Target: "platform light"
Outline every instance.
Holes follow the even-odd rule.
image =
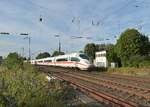
[[[27,33],[20,33],[20,35],[30,35]]]
[[[0,34],[5,35],[10,35],[10,33],[6,32],[0,32]]]
[[[85,37],[79,36],[72,36],[71,39],[80,39]]]
[[[53,35],[59,39],[58,46],[58,51],[61,52],[61,44],[60,39],[60,35],[56,34],[58,35]]]
[[[109,40],[111,39],[107,39],[105,40]]]

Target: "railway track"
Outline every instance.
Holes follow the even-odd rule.
[[[108,75],[112,78],[116,78],[125,80],[129,79],[128,80],[144,83],[142,82],[150,84],[150,80],[143,78],[139,77],[135,77],[126,75],[123,76],[118,74],[110,74],[112,75]],[[106,76],[108,74],[103,74],[103,76]]]
[[[85,92],[92,96],[93,97],[97,100],[101,102],[103,102],[108,105],[110,105],[114,107],[138,107],[138,105],[134,103],[130,102],[126,102],[126,101],[120,98],[118,98],[112,95],[106,94],[108,93],[101,92],[96,89],[99,88],[93,85],[94,84],[89,84],[89,83],[82,80],[71,78],[69,76],[69,78],[65,76],[59,75],[60,76],[56,75],[55,75],[56,77],[61,78],[61,79],[67,81],[71,81],[69,82],[75,86],[79,87],[81,91]]]
[[[106,79],[102,79],[97,77],[92,77],[88,75],[85,75],[77,73],[76,74],[75,73],[71,74],[65,74],[72,77],[79,78],[83,79],[89,82],[96,83],[94,84],[100,85],[111,88],[115,89],[129,93],[136,95],[140,97],[142,97],[146,99],[150,100],[150,95],[145,95],[148,93],[150,93],[150,89],[148,88],[143,88],[131,85],[129,85],[119,82],[111,81]]]
[[[150,78],[146,78],[136,77],[124,75],[115,74],[101,73],[102,74],[96,73],[92,73],[92,71],[89,75],[87,72],[81,72],[80,74],[88,75],[92,76],[91,75],[94,77],[99,78],[104,78],[102,79],[113,81],[119,83],[120,82],[121,83],[128,84],[129,87],[134,87],[132,86],[137,87],[139,88],[140,87],[145,89],[150,90]]]
[[[149,107],[150,105],[150,89],[148,88],[144,88],[132,85],[127,84],[117,81],[112,81],[112,77],[113,78],[115,79],[115,75],[110,75],[102,74],[104,77],[104,75],[108,78],[99,78],[99,76],[95,74],[82,72],[73,72],[69,70],[71,69],[53,68],[45,68],[44,66],[43,70],[47,73],[51,72],[53,75],[54,76],[62,80],[69,81],[72,85],[76,86],[82,90],[82,91],[86,92],[92,96],[99,101],[103,102],[110,105],[114,107]],[[117,79],[122,77],[127,80],[129,77],[124,76],[120,75]],[[131,81],[137,82],[141,82],[141,80],[137,78],[135,79]],[[111,78],[109,81],[109,77]]]

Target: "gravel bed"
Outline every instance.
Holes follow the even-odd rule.
[[[92,87],[98,90],[95,91],[99,92],[103,92],[108,93],[115,96],[119,97],[128,101],[131,101],[136,103],[139,104],[143,105],[147,107],[150,107],[150,101],[147,100],[143,98],[139,97],[135,95],[130,95],[132,94],[127,93],[117,90],[102,86],[100,87],[96,85],[93,85],[92,83],[85,81],[81,81],[79,82],[78,78],[76,81],[83,84],[87,84]],[[122,78],[117,78],[111,77],[111,74],[108,74],[107,77],[105,73],[103,76],[103,73],[96,74],[92,73],[86,72],[78,72],[78,73],[90,75],[95,77],[95,75],[97,76],[96,77],[105,79],[117,82],[119,81],[120,83],[129,84],[135,86],[141,87],[144,88],[149,88],[150,90],[150,84],[139,82],[134,81],[125,79],[124,78],[120,79]],[[45,69],[44,67],[44,70],[48,70],[49,72],[58,71],[58,72],[61,71],[65,73],[68,72],[68,74],[70,69],[54,68],[52,66],[51,70],[50,68],[46,69],[48,68]],[[150,93],[147,93],[148,96]],[[77,73],[76,71],[75,73]],[[67,76],[66,78],[68,78]]]
[[[81,79],[79,83],[79,79],[75,79],[78,83],[83,84],[88,84],[89,87],[91,87],[95,88],[97,92],[101,92],[108,93],[115,96],[119,97],[126,100],[127,101],[131,101],[136,103],[140,105],[143,105],[149,107],[150,106],[150,102],[143,98],[139,98],[141,97],[135,95],[131,95],[127,93],[121,91],[106,87],[102,86],[100,87],[96,85],[94,85],[94,84],[87,81],[82,80],[84,81],[82,81]],[[72,80],[72,79],[70,76],[69,78]]]

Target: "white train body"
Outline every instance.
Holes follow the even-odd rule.
[[[67,67],[74,68],[78,68],[82,70],[87,70],[93,66],[92,62],[91,61],[85,54],[81,53],[74,53],[70,54],[62,55],[54,57],[42,58],[44,59],[31,60],[31,64],[44,65],[54,66]]]

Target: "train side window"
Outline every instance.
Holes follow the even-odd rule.
[[[75,57],[71,57],[71,61],[80,62],[80,59],[79,59]]]
[[[46,60],[43,62],[52,62],[52,60]]]
[[[63,58],[55,60],[58,62],[63,61],[68,61],[68,59],[66,58]]]
[[[44,61],[39,61],[37,62],[42,63]]]

